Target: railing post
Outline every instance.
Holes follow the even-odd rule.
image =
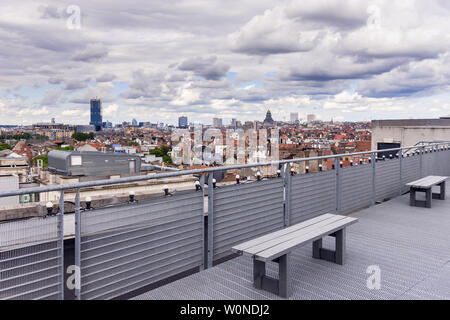
[[[340,157],[336,157],[334,163],[336,179],[335,181],[336,187],[336,209],[335,211],[337,214],[340,213],[340,189],[340,174],[339,176],[340,170]]]
[[[371,157],[372,173],[372,206],[374,206],[376,202],[376,158],[375,153],[371,153]]]
[[[81,225],[80,202],[80,192],[79,188],[76,189],[75,204],[75,268],[75,299],[77,300],[81,300]]]
[[[420,146],[422,147],[419,147],[419,162],[420,160],[419,168],[420,178],[424,177],[423,176],[423,160],[424,146]]]
[[[202,245],[203,251],[203,259],[202,264],[200,267],[200,271],[205,269],[205,261],[207,261],[207,252],[205,244],[206,233],[205,226],[205,179],[205,175],[201,173],[200,181],[200,185],[202,193],[202,211],[201,215],[202,231],[202,237],[203,241]],[[206,208],[207,210],[207,205]]]
[[[291,207],[291,192],[292,194],[291,187],[292,181],[290,173],[290,163],[288,163],[284,165],[283,172],[283,177],[285,184],[285,200],[284,221],[284,227],[288,227],[290,225]]]
[[[59,203],[58,224],[58,233],[59,253],[61,265],[60,282],[61,300],[64,300],[64,290],[65,286],[64,279],[65,272],[64,261],[64,190],[61,190],[60,195]]]
[[[208,228],[207,235],[207,267],[209,268],[213,266],[213,247],[214,243],[213,239],[214,235],[213,233],[214,213],[214,197],[213,178],[213,174],[209,172],[208,179],[208,213],[207,224]]]
[[[403,158],[403,151],[401,148],[398,152],[399,158],[399,170],[400,180],[400,184],[399,189],[400,187],[399,193],[400,197],[403,193],[403,180],[402,174]]]

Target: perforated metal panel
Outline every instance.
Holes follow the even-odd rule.
[[[291,253],[291,299],[309,300],[314,299],[355,299],[359,300],[364,299],[376,300],[381,299],[450,299],[450,234],[448,230],[450,223],[450,201],[435,201],[431,209],[408,206],[409,195],[405,195],[350,215],[359,218],[359,222],[347,228],[346,263],[342,266],[325,261],[313,258],[311,244],[296,248]],[[246,256],[241,256],[211,268],[148,292],[135,299],[175,299],[200,300],[207,299],[253,299],[257,300],[282,298],[267,291],[253,288],[253,260]],[[367,288],[368,266],[379,266],[381,273],[381,290],[371,290]],[[266,266],[267,274],[273,277],[278,276],[278,265],[270,261]],[[332,248],[334,239],[327,237],[323,240],[325,246]]]
[[[231,247],[237,244],[280,229],[284,227],[283,190],[284,182],[282,178],[278,178],[262,181],[236,185],[225,186],[214,189],[213,252],[213,261],[231,254]]]
[[[376,185],[376,200],[379,201],[385,200],[399,195],[400,191],[400,161],[397,157],[393,159],[387,159],[383,161],[377,161],[375,165],[375,172],[376,177],[375,181]]]
[[[447,151],[441,150],[440,150],[433,153],[434,159],[433,163],[434,161],[433,175],[438,175],[443,176],[447,175],[446,168],[447,167],[448,167],[446,160],[447,160]]]
[[[97,210],[86,211],[81,213],[81,228],[82,232],[81,245],[81,299],[109,299],[119,296],[177,274],[203,265],[203,197],[202,192],[197,192],[164,197],[160,197],[135,204],[130,204]]]
[[[445,150],[443,151],[442,152],[443,156],[442,157],[442,165],[443,169],[442,169],[444,177],[445,176],[450,176],[450,150]]]
[[[420,179],[421,175],[420,174],[420,156],[418,155],[413,155],[415,156],[411,156],[402,158],[402,178],[403,192],[405,192],[410,189],[409,188],[406,184],[413,181]]]
[[[434,175],[435,168],[435,164],[436,154],[433,152],[427,151],[429,152],[425,153],[422,155],[423,159],[423,170],[422,175],[423,177],[431,175]]]
[[[326,213],[334,213],[336,210],[336,170],[329,170],[327,171],[310,173],[291,177],[291,201],[290,206],[291,210],[290,217],[290,224],[292,225],[315,216]]]
[[[35,218],[24,220],[0,223],[0,300],[26,300],[49,299],[62,299],[62,278],[63,270],[61,252],[61,245],[62,243],[58,237],[58,217],[53,216],[45,218]]]
[[[372,201],[373,188],[372,183],[372,175],[373,169],[371,164],[366,164],[341,168],[340,171],[339,190],[340,202],[340,213],[346,213],[369,206]]]

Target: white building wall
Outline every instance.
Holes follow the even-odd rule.
[[[19,189],[19,177],[16,175],[6,175],[4,176],[0,176],[0,191],[7,191]],[[0,207],[3,206],[19,205],[19,196],[12,196],[10,197],[1,197],[0,200]]]
[[[436,126],[431,127],[429,126],[374,126],[372,129],[372,150],[377,150],[377,142],[399,142],[402,147],[412,146],[421,141],[431,142],[432,141],[450,141],[450,127]]]

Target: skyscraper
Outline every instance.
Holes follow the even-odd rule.
[[[184,128],[182,129],[188,128],[188,120],[187,116],[180,116],[178,119],[178,127],[180,128]]]
[[[298,119],[298,113],[296,112],[291,112],[290,115],[290,121],[291,123],[295,123]]]
[[[307,117],[307,121],[308,123],[316,121],[316,115],[314,114],[308,114]]]
[[[92,125],[95,127],[95,131],[100,131],[102,127],[102,113],[101,100],[96,98],[90,100],[90,125]]]
[[[213,118],[213,127],[218,128],[222,127],[222,119],[220,118]]]

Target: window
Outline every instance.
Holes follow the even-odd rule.
[[[74,166],[81,166],[82,164],[82,156],[71,156],[71,165]]]

